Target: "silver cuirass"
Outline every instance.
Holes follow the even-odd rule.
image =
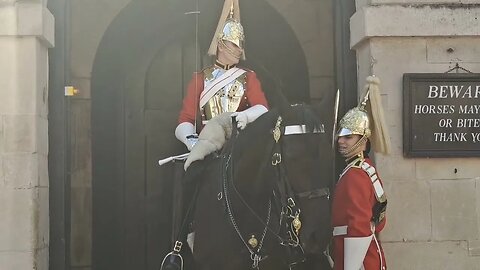
[[[246,72],[222,88],[215,93],[212,98],[209,99],[202,109],[203,120],[209,120],[214,117],[222,113],[229,112],[235,112],[238,108],[245,93],[246,89]],[[208,68],[204,69],[204,85],[208,85],[227,71],[223,69],[215,66],[213,66]]]

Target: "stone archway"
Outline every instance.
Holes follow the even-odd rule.
[[[170,246],[171,193],[165,192],[172,188],[173,167],[158,168],[155,164],[157,159],[183,151],[173,136],[176,115],[181,103],[184,86],[194,68],[189,58],[195,54],[192,48],[194,18],[183,15],[186,11],[191,11],[192,3],[186,2],[135,1],[130,3],[115,19],[106,31],[98,48],[92,71],[91,91],[92,97],[93,226],[93,267],[97,269],[157,269],[162,256]],[[288,98],[293,102],[306,102],[310,100],[308,70],[304,53],[295,35],[281,15],[264,1],[246,0],[242,2],[242,18],[247,34],[247,57],[246,66],[256,70],[263,83],[267,97],[271,92],[270,88],[278,85],[278,79]],[[202,1],[199,29],[201,33],[213,33],[220,7],[217,0]],[[199,36],[200,54],[204,52],[211,38],[210,34]],[[259,16],[268,16],[269,21],[259,24]],[[172,66],[177,60],[179,65]],[[270,36],[264,37],[270,30]]]

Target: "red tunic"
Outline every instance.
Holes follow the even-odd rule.
[[[336,187],[332,207],[332,226],[348,226],[346,235],[342,235],[334,236],[334,253],[333,251],[335,265],[334,270],[344,270],[344,237],[366,237],[371,235],[371,221],[373,213],[372,209],[377,201],[374,192],[373,185],[369,176],[362,168],[355,167],[351,167],[340,179]],[[365,256],[363,263],[365,270],[379,270],[381,266],[380,257],[378,254],[376,243],[372,240]],[[385,225],[386,220],[385,218],[375,227],[375,233],[377,234],[382,231]],[[386,269],[385,257],[380,242],[379,242],[383,263]],[[369,158],[364,161],[373,166]]]
[[[178,123],[187,122],[194,124],[195,120],[195,112],[199,113],[198,106],[201,92],[203,91],[204,80],[202,72],[195,72],[187,88],[187,93],[183,101],[183,105],[178,118]],[[268,109],[268,104],[261,86],[260,82],[257,78],[255,72],[251,71],[247,71],[245,89],[245,95],[238,108],[237,111],[242,111],[248,108],[248,107],[260,104],[264,106]],[[196,92],[195,86],[197,86],[197,90]]]

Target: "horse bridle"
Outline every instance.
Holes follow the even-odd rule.
[[[280,140],[282,136],[281,125],[283,120],[280,115],[277,119],[275,126],[272,132],[274,141],[271,164],[275,169],[276,175],[278,179],[276,187],[277,196],[281,199],[276,201],[281,211],[280,219],[281,229],[287,229],[284,233],[286,235],[281,243],[284,246],[298,247],[300,242],[298,237],[302,224],[300,218],[301,211],[295,201],[295,196],[292,188],[288,180],[286,170],[283,162],[282,161],[282,147]]]
[[[281,127],[282,121],[282,117],[278,116],[273,132],[274,145],[273,145],[271,165],[276,168],[276,173],[278,178],[276,192],[274,188],[274,194],[280,196],[280,200],[275,200],[278,208],[281,209],[280,218],[280,231],[276,232],[269,226],[271,214],[272,199],[268,203],[268,213],[265,221],[254,211],[237,190],[234,185],[231,161],[231,156],[233,149],[233,142],[230,145],[232,149],[228,155],[222,155],[225,161],[223,168],[223,172],[222,191],[224,195],[227,213],[236,233],[249,252],[253,269],[258,269],[260,261],[265,258],[260,254],[267,231],[271,232],[279,241],[281,245],[286,246],[288,255],[291,257],[292,249],[296,249],[296,253],[301,252],[302,259],[299,261],[288,259],[289,268],[298,263],[304,261],[304,252],[300,242],[299,235],[302,224],[300,218],[301,211],[295,202],[295,197],[312,199],[315,198],[325,197],[329,198],[330,194],[328,188],[322,188],[294,194],[287,176],[284,163],[282,161],[282,149],[280,141],[282,134]],[[246,242],[236,222],[228,190],[229,181],[241,201],[260,222],[265,227],[259,241],[253,236]],[[218,200],[222,199],[221,193],[219,193]],[[283,238],[280,234],[284,234]]]

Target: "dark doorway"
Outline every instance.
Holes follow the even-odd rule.
[[[195,17],[183,14],[195,8],[195,1],[135,1],[125,8],[112,23],[106,32],[98,49],[92,73],[92,125],[93,201],[93,269],[158,269],[163,255],[171,248],[172,190],[174,167],[170,165],[159,167],[157,163],[158,159],[184,152],[184,148],[173,136],[185,86],[195,68],[195,57],[204,55],[215,28],[222,1],[203,0],[199,8],[199,51],[195,53]],[[309,102],[309,78],[303,51],[289,26],[279,14],[263,0],[243,0],[242,5],[242,19],[247,36],[247,60],[243,65],[256,71],[270,100],[274,102],[272,87],[280,87],[292,103]],[[201,66],[208,64],[199,57]]]

